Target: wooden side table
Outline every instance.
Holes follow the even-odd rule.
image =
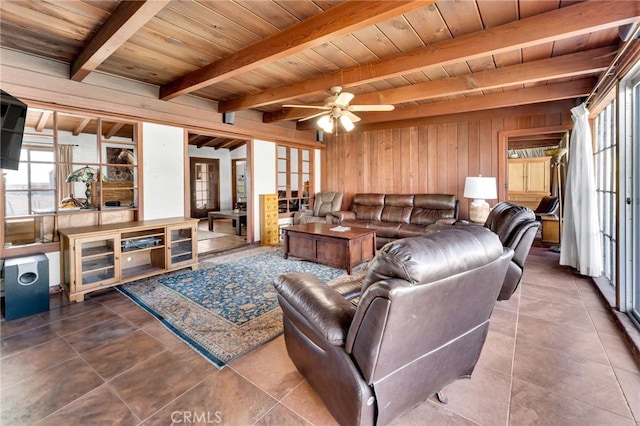
[[[556,215],[550,214],[552,215],[541,215],[542,225],[542,241],[541,241],[544,246],[555,246],[559,245],[560,241],[559,224],[559,219]]]

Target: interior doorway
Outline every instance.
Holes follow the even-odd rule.
[[[234,208],[238,208],[242,210],[246,210],[247,204],[247,189],[246,158],[240,158],[238,159],[232,159],[232,201]]]
[[[207,218],[208,212],[220,209],[220,165],[218,159],[190,157],[190,178],[191,200],[191,217],[196,218]]]

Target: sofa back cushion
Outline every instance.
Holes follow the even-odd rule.
[[[413,201],[414,207],[410,219],[410,224],[427,225],[435,223],[438,219],[457,218],[457,201],[455,195],[447,194],[416,194]]]
[[[381,216],[381,220],[386,222],[409,223],[413,207],[414,196],[402,194],[400,195],[392,194],[394,195],[385,195],[384,201],[384,205]]]
[[[384,204],[385,194],[355,194],[354,197],[351,210],[356,214],[356,219],[361,220],[373,220],[380,221]]]

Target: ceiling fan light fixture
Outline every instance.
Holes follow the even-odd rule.
[[[322,128],[324,132],[329,133],[333,132],[333,122],[332,118],[328,115],[323,115],[318,119],[317,124]]]
[[[340,122],[346,131],[350,131],[354,129],[355,125],[349,117],[345,115],[341,115],[339,119],[340,119]]]

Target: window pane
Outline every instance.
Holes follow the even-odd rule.
[[[12,191],[5,194],[5,210],[7,217],[14,216],[18,216],[29,215],[29,206],[28,191],[20,191],[16,192]]]
[[[38,189],[55,189],[54,165],[51,163],[32,163],[30,168],[31,174],[31,188],[35,190]]]

